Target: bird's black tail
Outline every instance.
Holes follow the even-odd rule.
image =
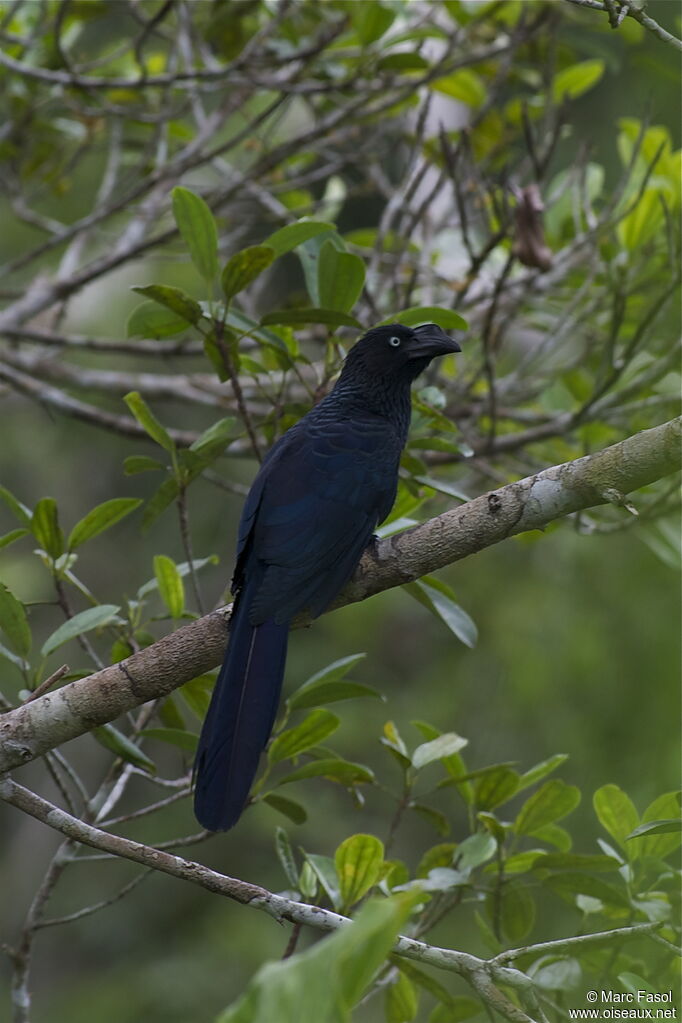
[[[273,726],[279,701],[286,658],[289,624],[276,624],[271,620],[255,626],[250,624],[248,614],[250,585],[247,585],[237,600],[231,621],[229,644],[200,736],[195,764],[196,779],[194,803],[196,817],[204,828],[215,831],[227,830],[236,823],[247,801],[259,760]]]

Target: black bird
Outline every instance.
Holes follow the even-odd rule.
[[[435,357],[461,351],[459,344],[433,323],[414,328],[395,323],[370,329],[350,350],[334,389],[275,444],[263,462],[246,499],[240,523],[232,590],[235,597],[231,620],[229,644],[200,737],[196,760],[195,813],[200,823],[209,830],[227,830],[236,823],[247,801],[260,756],[270,736],[278,706],[285,664],[290,623],[304,609],[316,618],[328,607],[352,575],[378,524],[388,516],[396,496],[400,456],[407,439],[411,411],[410,384]]]

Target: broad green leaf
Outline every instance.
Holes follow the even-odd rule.
[[[533,835],[542,841],[552,845],[564,853],[569,852],[572,846],[572,838],[568,831],[556,823],[552,823],[540,828]]]
[[[519,792],[541,780],[551,773],[564,763],[568,758],[569,754],[556,754],[551,757],[535,765],[527,771],[520,775],[518,788]]]
[[[135,498],[115,498],[98,505],[85,515],[72,529],[67,542],[67,549],[72,550],[111,527],[142,504],[142,500]]]
[[[320,252],[318,271],[319,303],[321,308],[346,312],[350,312],[360,296],[364,284],[365,268],[363,260],[359,256],[338,250],[331,241],[325,241]]]
[[[390,984],[385,993],[385,1016],[387,1023],[409,1023],[416,1018],[418,1010],[418,994],[412,983],[403,972],[399,972],[396,980]]]
[[[194,558],[193,565],[195,572],[201,571],[210,565],[216,565],[220,562],[216,555],[210,555],[207,557],[198,559]],[[139,600],[158,589],[158,583],[155,576],[138,588],[137,595]],[[190,573],[190,562],[182,562],[177,564],[177,570],[183,579]],[[192,681],[201,682],[210,688],[213,681],[212,676],[205,674]]]
[[[374,775],[372,771],[363,765],[338,758],[326,758],[305,764],[278,781],[278,786],[313,777],[322,777],[347,787],[359,784],[369,784],[374,782]]]
[[[15,654],[9,649],[7,647],[0,643],[0,656],[11,663],[21,671],[24,672],[29,670],[30,665],[25,659]]]
[[[460,641],[472,649],[475,645],[478,637],[477,628],[473,620],[457,603],[454,598],[454,591],[446,584],[432,576],[425,576],[415,582],[404,584],[403,588],[415,599],[428,609],[446,625]]]
[[[328,240],[335,247],[341,251],[346,251],[344,242],[335,230],[329,230],[305,241],[297,248],[297,254],[300,260],[304,274],[307,291],[313,306],[318,307],[322,305],[320,298],[319,283],[319,266],[321,250]]]
[[[0,549],[10,546],[11,544],[29,534],[31,530],[23,528],[18,528],[13,530],[12,530],[0,537]]]
[[[41,649],[42,656],[47,656],[68,641],[87,632],[110,623],[115,620],[120,609],[119,605],[103,604],[87,609],[75,615],[56,629],[46,640]]]
[[[384,858],[384,847],[382,842],[371,834],[354,834],[341,843],[336,850],[334,860],[339,883],[339,888],[343,906],[348,909],[357,903],[379,880]]]
[[[196,324],[201,320],[203,313],[201,305],[179,288],[165,285],[152,284],[144,286],[133,286],[131,290],[143,295],[154,302],[170,310],[189,324]]]
[[[487,91],[485,85],[481,77],[469,69],[461,69],[449,75],[436,79],[430,83],[429,88],[465,104],[475,110],[486,101]]]
[[[142,527],[143,533],[147,531],[156,519],[173,501],[177,496],[179,492],[179,485],[176,479],[171,477],[166,479],[157,489],[148,501],[143,513],[142,522]]]
[[[124,395],[124,400],[134,417],[152,439],[169,453],[175,453],[175,444],[167,431],[152,412],[139,392],[134,391]]]
[[[211,210],[203,199],[186,188],[179,186],[172,190],[172,210],[178,228],[188,250],[192,261],[200,275],[210,284],[218,275],[218,253],[216,224]]]
[[[308,816],[304,807],[298,802],[275,793],[269,793],[261,797],[260,801],[264,802],[296,824],[304,824]]]
[[[494,857],[497,847],[496,840],[489,833],[479,832],[468,837],[456,847],[456,869],[464,872],[470,871]]]
[[[35,507],[31,521],[31,530],[42,548],[54,559],[58,559],[64,550],[64,538],[59,524],[57,506],[55,500],[47,497],[39,500]]]
[[[322,221],[302,220],[286,226],[276,231],[263,241],[263,245],[272,249],[277,257],[292,250],[304,242],[321,233],[335,230],[334,224]]]
[[[481,1010],[481,1004],[473,999],[465,996],[452,996],[448,990],[433,977],[408,960],[402,959],[396,963],[401,973],[409,978],[416,985],[426,991],[441,1003],[441,1007],[450,1009],[451,1015],[442,1016],[443,1021],[458,1023],[478,1014]],[[432,1015],[430,1019],[430,1023],[436,1018]],[[456,1011],[459,1010],[459,1014],[455,1016]]]
[[[334,909],[340,909],[341,901],[339,883],[334,860],[330,857],[317,854],[306,854],[306,862],[310,867],[322,888],[326,893]]]
[[[275,850],[289,885],[294,889],[298,889],[298,879],[299,873],[289,838],[287,833],[283,828],[278,826],[275,831]]]
[[[212,691],[215,683],[215,677],[209,673],[192,679],[179,688],[178,692],[191,711],[202,721],[209,708]]]
[[[290,709],[295,709],[311,705],[316,705],[317,701],[316,696],[318,690],[322,687],[328,686],[338,682],[363,659],[367,656],[364,652],[342,658],[331,663],[308,678],[289,698],[287,702]],[[311,704],[307,701],[314,697],[316,702]]]
[[[357,319],[347,313],[332,309],[326,309],[310,307],[283,309],[271,312],[263,316],[260,321],[261,325],[289,325],[294,326],[312,323],[320,323],[332,327],[349,326],[361,329],[361,325]]]
[[[154,570],[160,596],[173,619],[181,618],[185,608],[185,598],[183,581],[173,560],[165,555],[156,555],[153,560]]]
[[[92,735],[98,743],[124,760],[150,773],[156,773],[156,767],[153,761],[129,738],[111,724],[105,724],[90,730]]]
[[[126,325],[126,334],[127,338],[136,337],[159,339],[170,337],[187,330],[188,322],[185,317],[179,315],[175,312],[152,301],[147,301],[136,307],[129,316]]]
[[[615,784],[607,784],[596,791],[593,798],[593,803],[596,814],[601,824],[625,851],[629,854],[633,851],[627,844],[627,838],[640,823],[637,811],[629,796]]]
[[[571,903],[575,903],[575,895],[580,894],[599,899],[606,905],[618,910],[624,910],[631,911],[629,900],[624,890],[606,882],[600,878],[584,873],[564,871],[548,875],[543,881],[544,885]]]
[[[396,13],[377,0],[363,0],[362,3],[351,3],[347,5],[347,11],[353,28],[363,46],[367,46],[381,38],[390,27],[395,19]]]
[[[31,510],[15,498],[13,494],[5,487],[0,485],[0,499],[24,527],[30,528],[31,522]]]
[[[288,702],[290,709],[299,709],[324,705],[345,700],[362,698],[385,699],[381,693],[372,687],[349,681],[333,681],[320,683],[303,691],[302,688],[292,695]]]
[[[275,251],[267,246],[260,245],[248,247],[235,254],[229,259],[222,272],[221,281],[223,293],[228,301],[243,290],[271,265],[275,257]]]
[[[302,752],[316,746],[337,729],[340,723],[340,719],[329,711],[319,708],[310,712],[301,724],[284,732],[273,740],[268,750],[268,759],[271,764],[297,756]]]
[[[148,456],[127,456],[124,461],[124,474],[131,475],[149,471],[154,471],[163,470],[165,467],[162,462]]]
[[[467,996],[460,995],[451,997],[447,1002],[442,1002],[435,1007],[429,1018],[429,1023],[461,1023],[483,1013],[483,1007],[481,1003]]]
[[[630,252],[636,252],[641,246],[655,235],[664,221],[664,209],[660,198],[661,190],[653,186],[645,189],[641,195],[636,205],[617,225],[617,235],[622,246]]]
[[[519,790],[519,774],[509,767],[499,767],[483,775],[475,783],[475,800],[477,807],[483,810],[490,810],[506,802]]]
[[[203,453],[214,448],[223,449],[230,440],[237,422],[235,417],[226,417],[216,421],[201,434],[199,438],[190,445],[190,450],[200,453]]]
[[[593,87],[601,78],[605,69],[605,62],[600,59],[591,59],[569,66],[555,75],[551,87],[552,97],[555,104],[560,104],[565,99],[574,99],[580,96]]]
[[[592,871],[611,871],[618,870],[621,865],[620,861],[610,856],[598,854],[560,853],[543,853],[537,854],[533,865],[534,869],[545,870],[573,871],[577,870]]]
[[[678,834],[682,832],[682,819],[676,818],[672,819],[655,820],[638,826],[626,839],[629,840],[647,835]]]
[[[468,740],[453,732],[442,734],[433,740],[422,744],[416,748],[411,758],[413,767],[418,770],[435,761],[443,759],[458,752],[468,744]]]
[[[451,830],[449,821],[444,814],[430,806],[420,803],[410,802],[410,809],[428,822],[436,831],[442,837],[447,837]]]
[[[514,829],[518,835],[527,835],[536,834],[538,830],[566,816],[576,808],[580,801],[581,795],[579,789],[575,786],[570,786],[559,780],[552,780],[547,782],[527,799],[520,811],[514,824]]]
[[[654,828],[641,843],[640,849],[643,856],[665,857],[679,846],[682,836],[680,832],[680,810],[679,793],[675,791],[666,793],[658,797],[647,807],[642,815],[642,827],[652,824]],[[665,830],[668,821],[670,830]]]
[[[195,752],[198,744],[199,736],[195,733],[180,728],[170,727],[151,727],[143,730],[140,734],[148,738],[156,739],[163,742],[176,746],[191,753]]]
[[[430,874],[432,870],[442,868],[451,868],[455,860],[457,847],[455,843],[440,843],[432,847],[423,855],[416,872],[415,876],[418,878],[425,878]]]
[[[435,323],[444,330],[453,329],[467,330],[468,325],[461,315],[447,308],[435,306],[415,306],[400,311],[380,321],[377,325],[399,322],[406,326],[415,326],[431,322]]]
[[[582,969],[578,960],[567,956],[544,956],[531,965],[528,972],[536,986],[547,991],[572,991],[580,986],[582,979]]]
[[[418,896],[413,893],[402,894],[371,902],[363,908],[354,922],[302,953],[261,967],[238,1002],[222,1014],[215,1023],[301,1023],[305,1020],[328,1023],[350,1023],[350,1014],[388,955]]]
[[[30,653],[32,640],[31,632],[23,604],[18,600],[4,584],[0,583],[0,626],[12,650],[23,658],[27,657]]]
[[[504,882],[498,894],[492,894],[488,904],[492,920],[498,915],[503,934],[511,945],[519,945],[532,929],[535,919],[535,903],[527,887],[522,881],[513,880]],[[496,896],[500,900],[499,905],[495,905]]]

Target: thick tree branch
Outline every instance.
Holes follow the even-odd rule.
[[[383,540],[366,552],[351,582],[334,603],[335,608],[416,579],[522,532],[541,529],[558,518],[598,505],[620,503],[623,496],[679,470],[682,417],[637,434],[598,453],[565,463],[492,491],[409,530]],[[174,632],[123,661],[83,678],[0,716],[0,772],[15,768],[143,703],[166,694],[218,664],[222,658],[227,635],[226,609],[220,609]],[[307,624],[303,618],[294,624]]]
[[[209,891],[264,911],[277,920],[301,924],[325,932],[332,932],[351,923],[349,918],[325,909],[279,896],[261,887],[217,872],[201,864],[97,828],[75,817],[8,778],[0,779],[0,798],[72,840],[198,885]],[[522,955],[543,954],[548,946],[573,947],[579,944],[609,944],[616,936],[626,940],[650,934],[661,924],[645,923],[615,930],[584,935],[563,942],[543,943],[505,952],[490,960],[455,950],[436,946],[404,936],[399,936],[392,951],[396,955],[455,973],[467,980],[483,1000],[512,1023],[533,1023],[533,1016],[519,1007],[500,989],[499,985],[515,988],[529,1012],[538,1006],[531,979],[506,963]]]

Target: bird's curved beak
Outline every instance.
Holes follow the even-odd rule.
[[[433,358],[451,353],[461,352],[461,347],[459,343],[448,335],[444,330],[434,323],[429,323],[414,328],[414,332],[417,337],[417,342],[410,345],[409,358]]]

